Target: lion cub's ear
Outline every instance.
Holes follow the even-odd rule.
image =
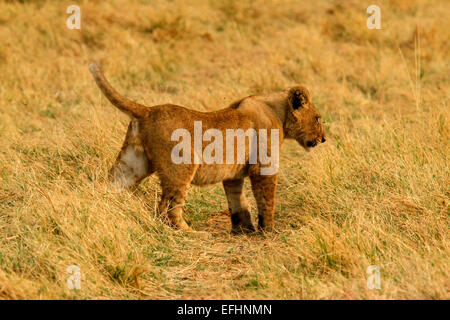
[[[305,87],[299,86],[298,86],[291,88],[289,91],[288,101],[290,106],[295,110],[296,110],[307,105],[310,101],[310,96],[308,91]]]

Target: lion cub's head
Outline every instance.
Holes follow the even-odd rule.
[[[284,127],[286,137],[294,139],[307,151],[318,144],[326,141],[320,114],[312,102],[308,90],[304,87],[300,86],[296,86],[289,89],[288,94],[288,110]]]

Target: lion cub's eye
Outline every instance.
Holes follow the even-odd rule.
[[[318,116],[315,117],[317,123],[320,124],[320,117]]]

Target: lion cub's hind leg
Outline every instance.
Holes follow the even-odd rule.
[[[177,185],[173,184],[172,185],[168,179],[161,178],[162,194],[161,200],[159,204],[159,214],[163,217],[167,217],[170,225],[180,230],[185,231],[193,231],[188,225],[182,216],[183,208],[185,201],[189,184],[187,183],[183,185],[181,184]]]
[[[223,181],[224,188],[227,198],[229,209],[231,217],[232,226],[231,233],[235,234],[240,233],[249,233],[255,231],[255,229],[252,223],[247,201],[245,197],[243,188],[244,180],[242,179],[235,180],[229,180]]]
[[[141,180],[150,175],[153,171],[151,163],[146,154],[141,141],[138,122],[132,121],[129,126],[124,143],[115,163],[109,171],[109,179],[112,184],[121,190],[137,185]]]

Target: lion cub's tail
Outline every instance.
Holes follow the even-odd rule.
[[[134,102],[120,95],[109,83],[104,76],[98,65],[96,63],[92,63],[89,65],[89,69],[93,76],[98,86],[109,101],[119,109],[123,112],[134,118],[141,118],[145,116],[148,112],[148,107],[142,105]]]

